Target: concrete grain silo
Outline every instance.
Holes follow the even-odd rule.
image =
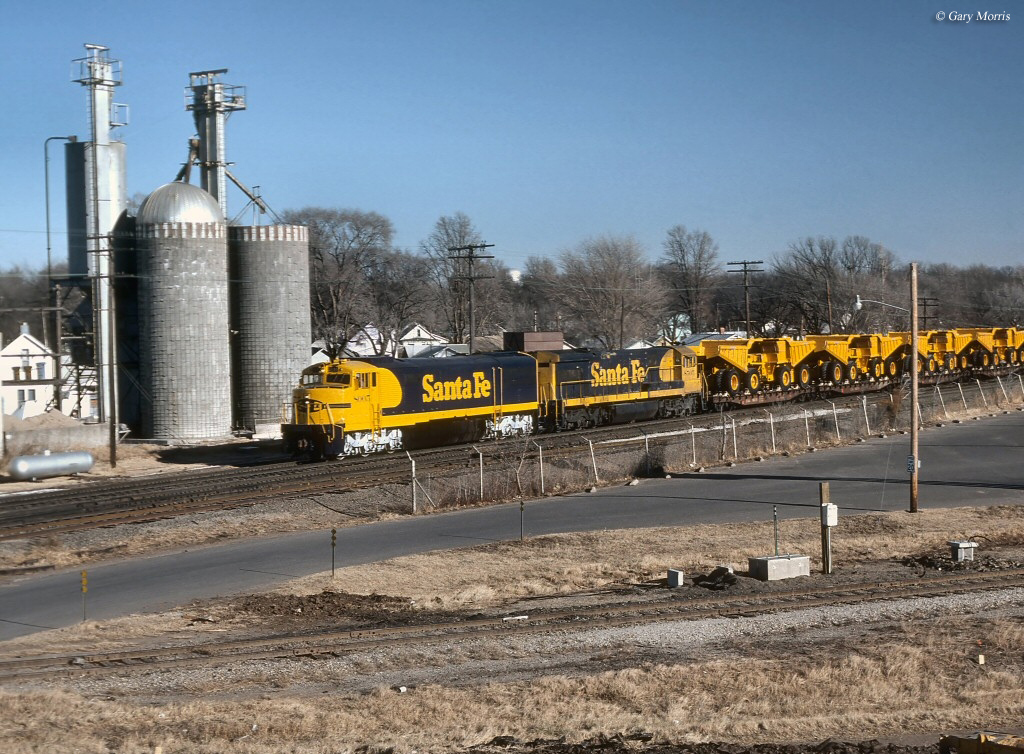
[[[231,290],[231,319],[233,370],[235,393],[235,426],[244,430],[262,432],[271,424],[276,430],[281,420],[282,405],[287,402],[303,368],[309,365],[311,336],[308,259],[308,231],[305,226],[272,225],[268,226],[233,226],[228,229]]]
[[[229,302],[226,223],[217,200],[200,188],[176,181],[156,189],[140,206],[136,221],[136,235],[139,284],[139,370],[142,395],[141,428],[143,437],[170,440],[193,440],[228,436],[231,432],[231,374],[229,332]]]

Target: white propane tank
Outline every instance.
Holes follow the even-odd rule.
[[[94,463],[94,459],[91,453],[83,451],[20,456],[12,459],[8,467],[8,473],[13,479],[22,481],[87,472],[91,469]]]

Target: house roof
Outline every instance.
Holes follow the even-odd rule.
[[[425,327],[418,323],[414,323],[398,340],[401,342],[412,340],[428,340],[440,342],[446,342],[446,339],[432,332]]]
[[[3,347],[0,351],[0,356],[21,356],[23,350],[28,349],[32,355],[54,357],[55,353],[43,343],[29,333],[21,333],[19,336]]]

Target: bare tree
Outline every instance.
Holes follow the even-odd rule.
[[[922,307],[922,313],[928,312],[929,318],[921,327],[929,328],[982,326],[1015,326],[1024,322],[1024,267],[993,267],[977,264],[962,268],[947,264],[937,264],[924,266],[921,271],[921,296],[928,299],[931,304],[928,308]]]
[[[644,252],[636,240],[631,238],[602,237],[583,242],[575,250],[563,252],[560,258],[563,275],[561,301],[571,319],[572,333],[582,340],[594,340],[606,348],[622,347],[630,340],[652,334],[665,308],[667,291],[652,267],[644,258]]]
[[[712,287],[720,276],[721,270],[718,260],[718,246],[708,232],[700,230],[688,231],[684,225],[677,225],[670,229],[663,244],[664,252],[662,259],[666,276],[674,295],[673,308],[687,315],[692,333],[705,330],[710,319],[710,307]]]
[[[555,262],[548,258],[533,256],[527,259],[518,284],[511,293],[513,326],[508,329],[551,331],[562,331],[562,321],[563,307],[558,293],[561,289],[561,277]]]
[[[436,223],[433,231],[420,245],[420,251],[429,261],[429,272],[432,291],[438,306],[438,322],[454,342],[465,342],[468,332],[468,285],[464,278],[468,271],[464,264],[453,258],[449,249],[481,243],[481,237],[468,216],[460,211],[453,215],[440,217]]]
[[[49,306],[47,291],[46,268],[36,271],[15,266],[0,272],[0,329],[3,335],[4,343],[8,343],[19,335],[22,323],[28,323],[31,331],[35,337],[43,340],[47,319],[45,307]]]
[[[358,330],[367,324],[372,310],[372,302],[364,271],[381,255],[391,251],[394,232],[391,221],[378,213],[349,209],[308,208],[284,212],[284,222],[302,224],[309,226],[312,321],[314,338],[322,339],[329,357],[339,356],[348,342]]]
[[[397,351],[397,338],[401,337],[402,331],[425,313],[429,296],[427,285],[427,262],[423,257],[400,251],[391,250],[368,256],[363,268],[363,273],[367,288],[369,308],[368,317],[376,326],[373,346],[377,354],[395,355]]]

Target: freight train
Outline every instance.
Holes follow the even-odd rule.
[[[726,406],[761,404],[881,390],[897,385],[915,367],[924,385],[981,374],[1005,374],[1024,362],[1024,328],[974,328],[919,332],[917,358],[913,358],[910,333],[820,335],[792,338],[707,339],[688,347],[680,345],[606,351],[586,349],[496,352],[446,358],[347,357],[304,369],[281,427],[286,451],[313,460],[542,433],[693,414]]]

